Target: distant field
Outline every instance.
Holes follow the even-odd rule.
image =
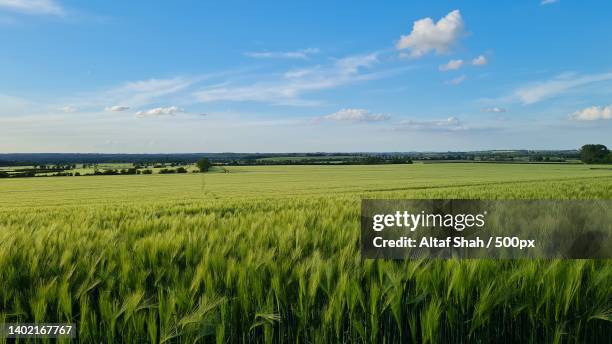
[[[357,156],[346,155],[346,156],[339,155],[337,156],[288,156],[274,157],[260,158],[256,160],[261,161],[277,162],[296,161],[300,161],[302,160],[307,161],[318,160],[322,161],[329,160],[346,160],[350,159],[353,160],[361,158]]]
[[[226,167],[227,173],[190,174],[180,175],[140,175],[34,178],[0,180],[0,206],[5,207],[68,205],[79,205],[97,203],[130,202],[146,203],[164,201],[182,201],[216,199],[255,198],[282,198],[300,196],[322,197],[336,195],[350,195],[355,197],[389,193],[422,194],[426,191],[430,193],[445,187],[463,187],[488,185],[492,188],[505,188],[509,183],[518,182],[546,182],[578,179],[579,183],[589,184],[612,178],[612,172],[604,166],[598,168],[591,165],[524,165],[466,164],[434,164],[347,166],[262,166]],[[517,197],[511,190],[505,190],[503,195]],[[569,194],[563,197],[577,197]]]
[[[469,260],[409,261],[361,260],[359,253],[360,198],[598,199],[612,199],[612,171],[601,165],[429,164],[350,166],[263,166],[227,167],[227,173],[0,179],[0,322],[76,322],[81,342],[104,338],[109,342],[229,342],[411,342],[435,342],[465,339],[469,342],[517,342],[526,339],[536,342],[600,342],[612,332],[612,262],[607,260],[556,261],[540,260]]]

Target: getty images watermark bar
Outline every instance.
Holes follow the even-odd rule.
[[[361,253],[363,258],[415,259],[420,258],[527,258],[607,259],[612,258],[612,200],[464,200],[460,199],[442,200],[383,200],[363,199],[362,203],[361,224]]]

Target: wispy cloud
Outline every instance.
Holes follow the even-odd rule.
[[[583,121],[608,120],[612,120],[612,104],[607,106],[596,106],[588,107],[584,109],[578,111],[570,115],[570,119],[574,120]]]
[[[156,78],[137,81],[129,81],[121,83],[116,86],[96,91],[89,91],[75,94],[46,102],[29,102],[21,101],[21,107],[28,109],[19,112],[38,113],[51,113],[55,112],[89,114],[95,113],[101,115],[105,112],[122,112],[134,108],[153,107],[159,104],[172,103],[177,99],[189,104],[189,99],[185,100],[186,91],[193,85],[200,81],[203,77],[173,77],[175,78],[160,79]],[[0,112],[7,107],[3,103],[3,99],[0,94]]]
[[[409,49],[411,57],[420,57],[432,51],[440,54],[449,51],[464,34],[464,23],[459,10],[454,10],[441,19],[436,23],[429,17],[418,20],[414,22],[412,30],[408,35],[402,35],[396,45],[397,50]]]
[[[312,55],[319,53],[321,51],[317,48],[309,48],[295,51],[288,51],[284,52],[280,51],[270,52],[272,51],[254,52],[247,52],[243,54],[249,57],[264,59],[301,59],[306,60]]]
[[[115,105],[115,106],[106,107],[104,111],[119,112],[125,111],[130,109],[130,107],[128,106],[119,105]]]
[[[124,106],[137,107],[144,106],[152,103],[158,100],[162,97],[172,95],[185,90],[199,81],[199,78],[187,77],[175,77],[164,79],[152,79],[137,81],[133,81],[127,82],[117,87],[104,92],[103,97],[106,102],[110,101],[121,104],[127,104]]]
[[[153,108],[148,110],[138,111],[136,114],[137,117],[142,118],[148,117],[169,116],[173,116],[179,113],[185,113],[185,110],[176,106],[171,106],[169,107],[161,107]]]
[[[387,120],[391,117],[389,115],[372,113],[368,110],[364,109],[350,108],[344,108],[334,113],[324,116],[317,118],[317,122],[324,120],[326,121],[349,122],[378,122]]]
[[[544,81],[532,83],[516,90],[510,98],[514,98],[517,99],[524,104],[533,104],[565,93],[572,90],[595,83],[612,80],[612,72],[607,73],[584,75],[579,75],[572,73],[567,73],[557,76],[552,79]]]
[[[447,63],[443,65],[440,65],[439,68],[440,71],[445,71],[456,70],[460,68],[463,64],[464,63],[463,60],[459,59],[455,60],[451,60]]]
[[[64,8],[58,3],[52,0],[0,0],[0,9],[4,8],[4,9],[22,13],[26,14],[37,15],[49,15],[62,16],[66,13]]]
[[[507,110],[505,108],[495,107],[491,107],[489,108],[484,108],[481,110],[482,112],[493,113],[505,113]]]
[[[303,69],[284,73],[280,77],[273,77],[266,81],[260,81],[250,84],[213,86],[194,93],[196,100],[200,102],[231,101],[240,102],[249,101],[288,105],[312,105],[312,102],[306,101],[300,98],[303,94],[318,91],[335,88],[340,86],[377,78],[383,75],[373,72],[369,73],[363,72],[378,62],[377,53],[351,56],[335,60],[332,64]]]
[[[287,78],[299,78],[304,77],[308,75],[310,75],[317,71],[320,67],[321,66],[317,66],[313,67],[290,70],[284,73],[284,77]]]
[[[552,4],[557,3],[560,1],[558,0],[543,0],[539,3],[542,5],[548,5]]]
[[[451,79],[445,82],[446,84],[451,85],[458,85],[465,81],[466,80],[466,76],[465,75],[461,75],[461,76]]]
[[[451,131],[466,130],[467,128],[460,120],[455,117],[448,117],[450,118],[439,120],[405,120],[400,122],[395,126],[394,130],[418,130],[441,131]]]
[[[206,80],[211,80],[226,77],[235,73],[240,73],[244,71],[242,70],[231,72],[224,72],[186,76],[178,76],[166,78],[153,78],[138,80],[126,81],[107,88],[95,91],[89,91],[75,94],[69,97],[62,99],[62,103],[66,104],[71,104],[84,111],[96,111],[119,112],[131,109],[138,108],[159,106],[161,104],[177,104],[182,105],[194,102],[191,92],[193,91],[195,86]]]
[[[343,58],[337,60],[335,65],[338,71],[343,74],[354,74],[358,72],[360,68],[368,68],[379,62],[377,53],[369,53],[371,54],[359,55],[355,55]]]
[[[78,108],[72,105],[67,105],[59,108],[59,110],[66,113],[73,113],[79,110],[78,109]]]

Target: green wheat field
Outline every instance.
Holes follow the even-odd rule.
[[[0,323],[71,322],[77,324],[78,342],[134,343],[265,342],[327,343],[332,342],[415,342],[504,343],[516,342],[577,343],[609,341],[612,334],[612,261],[602,260],[416,260],[408,261],[362,260],[359,252],[360,198],[589,199],[612,199],[612,169],[582,165],[510,164],[432,164],[351,166],[285,166],[227,167],[226,173],[0,179]]]

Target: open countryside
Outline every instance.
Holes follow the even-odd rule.
[[[410,341],[435,342],[443,338],[469,338],[486,342],[527,338],[548,342],[583,342],[604,336],[611,331],[610,296],[612,292],[612,267],[607,260],[560,261],[534,260],[487,261],[429,260],[408,261],[362,260],[359,253],[359,210],[361,198],[591,199],[612,198],[612,172],[603,164],[418,164],[341,166],[227,166],[224,171],[202,173],[5,179],[0,181],[0,298],[0,322],[39,321],[76,323],[82,342],[106,337],[109,341],[208,342],[361,341],[365,342]]]

